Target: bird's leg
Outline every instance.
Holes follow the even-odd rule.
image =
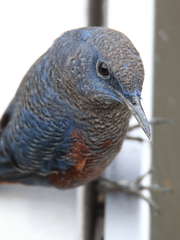
[[[172,189],[167,188],[159,185],[157,184],[152,184],[148,186],[143,186],[145,185],[141,184],[142,181],[147,175],[152,173],[154,169],[152,167],[148,172],[137,178],[133,181],[129,181],[129,182],[125,180],[117,182],[112,181],[102,177],[100,177],[96,180],[98,181],[97,188],[98,191],[104,191],[102,192],[113,191],[117,191],[124,192],[130,194],[134,194],[138,196],[148,202],[148,203],[155,211],[155,212],[159,214],[160,212],[159,206],[150,198],[142,194],[141,190],[149,190],[153,192],[167,193],[172,192]]]
[[[149,122],[150,125],[167,124],[171,124],[173,122],[169,119],[163,118],[158,117],[160,118],[154,118],[150,121]],[[145,140],[144,139],[140,137],[126,136],[126,139],[129,140],[135,140],[141,142],[147,141]],[[140,127],[140,125],[139,124],[135,124],[135,125],[129,127],[127,132],[133,131],[135,129]]]

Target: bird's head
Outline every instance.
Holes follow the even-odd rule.
[[[94,107],[105,109],[110,108],[116,104],[121,104],[127,107],[132,114],[137,120],[149,139],[150,137],[150,128],[144,112],[140,102],[142,86],[144,78],[144,68],[139,54],[129,39],[122,33],[111,29],[100,27],[90,27],[88,28],[84,28],[72,30],[63,34],[60,38],[56,40],[54,46],[50,49],[50,53],[53,58],[53,63],[55,67],[60,69],[59,84],[63,81],[63,86],[70,91],[72,91],[73,100],[81,101]],[[77,100],[75,96],[81,96],[77,98]]]

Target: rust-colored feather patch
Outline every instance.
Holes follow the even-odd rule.
[[[86,145],[84,141],[81,133],[76,130],[73,130],[71,134],[71,138],[75,141],[72,147],[71,148],[71,153],[68,154],[68,156],[72,158],[72,159],[75,163],[75,167],[78,171],[82,171],[86,163],[87,159],[86,160],[86,155],[89,150],[89,149]]]
[[[101,159],[101,155],[99,154],[94,153],[86,143],[86,141],[83,137],[82,133],[80,131],[74,130],[71,133],[71,138],[73,142],[73,143],[70,149],[70,153],[66,156],[75,164],[68,169],[64,172],[59,171],[58,173],[53,173],[48,176],[50,180],[53,185],[59,188],[69,188],[76,187],[85,183],[97,177],[104,169],[106,165],[101,164],[104,167],[99,168],[98,166],[96,169],[96,164],[92,164],[94,160]],[[109,147],[112,143],[111,141],[107,140],[99,147],[104,150]]]

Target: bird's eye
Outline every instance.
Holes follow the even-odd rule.
[[[107,65],[105,63],[101,62],[98,67],[99,73],[103,76],[108,76],[109,75],[109,71]]]

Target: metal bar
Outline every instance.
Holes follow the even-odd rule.
[[[106,26],[107,18],[107,0],[89,0],[88,3],[88,26]]]
[[[80,188],[79,189],[80,202],[81,202],[79,210],[81,213],[81,215],[79,219],[80,221],[80,226],[83,226],[81,227],[79,236],[81,240],[96,240],[96,239],[100,240],[103,235],[103,228],[104,224],[103,217],[104,209],[102,210],[103,206],[104,208],[103,202],[97,200],[101,198],[98,196],[102,195],[96,191],[96,184],[95,182],[91,182]],[[89,0],[88,3],[88,26],[105,26],[106,24],[107,14],[106,12],[107,0]]]
[[[180,149],[179,145],[180,141],[180,133],[179,126],[180,112],[179,108],[180,104],[180,93],[179,95],[180,83],[179,79],[180,73],[180,4],[180,0],[174,0],[170,1],[168,0],[156,0],[155,45],[154,80],[155,78],[154,87],[154,116],[158,116],[172,119],[173,123],[165,126],[165,125],[154,127],[153,161],[156,168],[155,176],[154,180],[162,185],[174,189],[175,194],[166,197],[157,195],[153,196],[156,201],[160,203],[162,214],[162,216],[157,218],[152,218],[152,240],[167,240],[171,239],[175,240],[179,240],[180,232],[180,212],[179,208],[180,204],[180,174],[179,176],[180,163],[179,159],[180,155]]]

